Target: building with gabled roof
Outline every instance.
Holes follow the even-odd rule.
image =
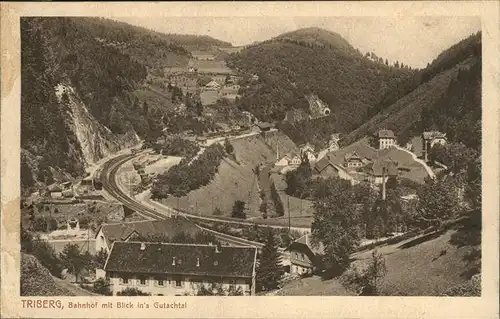
[[[275,166],[286,166],[290,165],[290,164],[292,157],[290,154],[287,154],[282,157],[282,158],[277,161],[276,160]]]
[[[377,132],[378,149],[384,149],[394,146],[396,141],[394,133],[392,130],[382,129]]]
[[[349,152],[345,154],[344,159],[344,167],[349,168],[356,168],[364,166],[365,164],[362,157],[358,155],[356,151],[352,151],[354,152]]]
[[[219,90],[221,87],[221,85],[216,81],[213,80],[211,81],[205,85],[205,89],[208,90]]]
[[[433,146],[437,144],[443,145],[447,144],[446,133],[442,133],[438,131],[425,131],[427,132],[423,132],[422,136],[423,154],[424,159],[427,160],[428,156],[429,153]]]
[[[106,278],[109,278],[111,289],[114,295],[127,288],[136,288],[144,292],[154,295],[195,295],[202,285],[207,287],[212,284],[220,284],[225,288],[233,287],[241,289],[244,295],[255,295],[255,275],[257,259],[257,248],[214,245],[166,243],[132,242],[115,241],[112,246],[104,268]]]
[[[317,243],[313,242],[312,234],[309,233],[292,242],[290,246],[286,249],[290,252],[290,273],[302,275],[305,274],[312,274],[322,270],[321,255],[324,254],[325,247],[321,242]]]
[[[127,241],[142,237],[158,235],[172,237],[180,233],[184,233],[193,236],[202,231],[197,225],[183,217],[176,217],[169,218],[162,220],[151,220],[111,224],[102,224],[95,236],[96,253],[103,249],[108,252],[110,251],[113,241]]]
[[[339,177],[339,178],[352,181],[352,176],[342,167],[332,162],[329,155],[327,155],[321,159],[317,162],[315,164],[313,168],[313,173],[318,175],[322,177]]]
[[[385,181],[390,177],[398,177],[398,163],[389,159],[378,159],[366,167],[366,172],[368,173],[370,182],[376,184],[381,184]]]

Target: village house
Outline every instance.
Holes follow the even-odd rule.
[[[342,179],[352,181],[352,176],[342,167],[332,162],[329,155],[327,155],[321,159],[314,165],[313,169],[313,173],[322,177],[338,177]]]
[[[192,55],[194,59],[200,60],[204,60],[213,61],[215,58],[214,54],[210,53],[211,52],[198,51],[194,51],[190,53]]]
[[[116,241],[113,244],[104,268],[106,278],[110,279],[110,287],[114,295],[127,288],[137,288],[143,292],[158,295],[170,296],[195,295],[202,285],[209,288],[211,284],[220,284],[227,289],[232,286],[241,289],[244,295],[255,295],[255,277],[257,254],[257,248],[214,245],[162,243],[130,242]]]
[[[289,164],[290,165],[297,166],[301,164],[302,162],[302,160],[300,156],[299,155],[295,155],[290,159]]]
[[[205,85],[205,90],[219,90],[221,88],[220,84],[215,81],[211,80],[213,81],[211,81]]]
[[[261,122],[257,124],[257,125],[261,131],[269,131],[273,126],[269,123],[265,122]]]
[[[381,184],[385,181],[386,182],[389,177],[398,177],[398,164],[391,160],[382,160],[378,159],[366,167],[369,177],[368,179],[370,183],[377,184]]]
[[[311,144],[307,143],[306,144],[301,146],[300,148],[300,152],[301,156],[306,155],[309,161],[312,162],[316,161],[317,160],[317,156],[316,156],[314,147]]]
[[[290,165],[290,164],[292,157],[288,154],[287,154],[281,158],[277,162],[276,160],[275,166],[286,166]]]
[[[437,144],[444,145],[447,143],[446,135],[447,134],[436,131],[431,131],[427,132],[423,132],[422,137],[423,156],[426,161],[428,157],[428,155],[433,146]]]
[[[377,136],[378,148],[380,149],[384,149],[389,148],[395,145],[396,139],[395,141],[395,136],[392,130],[390,130],[382,129],[377,132]]]
[[[97,252],[103,249],[108,252],[110,251],[112,243],[115,241],[127,241],[142,237],[158,235],[172,237],[182,232],[188,235],[194,236],[202,230],[193,223],[182,217],[175,216],[164,220],[152,220],[132,222],[126,223],[106,224],[101,225],[95,236],[95,248]]]
[[[62,189],[58,184],[55,183],[48,186],[48,192],[49,196],[53,199],[59,199],[63,198],[63,194]]]
[[[287,249],[290,253],[290,273],[293,274],[304,275],[308,274],[311,275],[318,272],[322,270],[321,260],[320,256],[324,253],[324,247],[321,243],[313,244],[312,241],[312,234],[306,234],[293,242]]]
[[[364,166],[365,164],[363,160],[356,152],[356,151],[351,152],[353,153],[346,153],[344,157],[344,167],[349,168],[358,168]]]
[[[251,78],[252,81],[258,81],[259,80],[259,76],[256,74],[254,74]]]

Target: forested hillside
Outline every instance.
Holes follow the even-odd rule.
[[[247,48],[236,54],[232,54],[227,60],[229,66],[238,69],[247,76],[256,74],[260,77],[258,83],[247,82],[248,87],[243,86],[240,107],[253,113],[260,119],[270,121],[279,121],[283,119],[287,110],[294,109],[308,109],[308,104],[305,96],[314,93],[331,108],[333,114],[328,122],[333,122],[337,132],[347,133],[361,124],[368,109],[375,105],[390,83],[411,77],[414,71],[407,68],[393,67],[384,63],[382,59],[375,61],[366,57],[347,43],[340,35],[316,28],[310,28],[291,32]]]
[[[481,70],[482,63],[481,54],[481,33],[477,33],[458,43],[442,53],[431,63],[425,69],[415,73],[413,77],[393,84],[393,88],[384,95],[379,103],[372,110],[373,116],[365,123],[346,137],[343,142],[349,144],[368,134],[375,132],[378,128],[383,127],[394,130],[401,144],[405,143],[414,135],[419,135],[425,130],[437,129],[446,133],[450,141],[460,141],[472,148],[478,148],[481,143]]]
[[[130,25],[126,23],[103,18],[81,18],[73,20],[76,26],[95,37],[104,44],[115,47],[126,54],[150,68],[158,69],[162,69],[166,67],[181,66],[187,65],[190,55],[189,51],[196,50],[208,49],[213,46],[230,47],[231,43],[226,42],[207,36],[172,34],[166,34],[157,32],[144,28]]]
[[[159,120],[155,110],[149,110],[136,95],[136,91],[144,82],[148,74],[148,60],[140,58],[139,47],[144,56],[160,51],[175,54],[188,54],[186,50],[169,42],[158,40],[158,36],[146,34],[147,30],[140,34],[133,28],[127,31],[125,23],[114,30],[111,25],[98,27],[100,20],[88,18],[22,18],[21,23],[22,94],[21,99],[21,146],[23,150],[21,161],[21,173],[23,188],[32,186],[37,182],[52,183],[55,171],[77,175],[82,173],[90,158],[102,156],[108,151],[125,146],[116,142],[121,136],[130,135],[133,141],[136,132],[141,138],[149,135],[154,124]],[[120,46],[112,45],[113,41],[122,41],[125,47],[129,44],[130,52]],[[85,156],[87,144],[91,144],[95,153]],[[97,37],[101,31],[103,38]]]

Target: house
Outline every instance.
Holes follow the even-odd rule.
[[[257,248],[213,245],[161,243],[115,241],[113,244],[104,268],[106,278],[110,279],[110,287],[113,295],[127,288],[136,288],[146,293],[169,296],[195,295],[202,285],[209,287],[212,283],[221,284],[225,288],[231,287],[240,288],[245,295],[255,295],[255,277],[257,253]]]
[[[313,243],[312,234],[306,234],[293,242],[287,249],[290,253],[290,274],[297,274],[301,275],[317,273],[317,272],[322,270],[321,256],[324,252],[324,246],[320,243]]]
[[[423,132],[422,136],[423,154],[426,161],[428,157],[428,154],[434,145],[438,144],[443,145],[447,144],[446,134],[438,131],[431,131],[427,132]]]
[[[62,189],[65,190],[71,189],[72,183],[71,181],[69,181],[61,183]]]
[[[63,197],[62,188],[57,184],[55,183],[48,186],[48,192],[49,196],[53,199],[59,199]]]
[[[352,180],[352,176],[342,167],[332,162],[329,155],[327,155],[321,159],[314,165],[313,169],[313,173],[322,177],[331,177],[336,176],[343,179],[348,180]]]
[[[201,231],[201,229],[193,223],[182,217],[175,216],[164,220],[154,220],[140,221],[128,223],[104,224],[100,227],[95,236],[95,244],[97,252],[103,249],[109,252],[111,246],[114,241],[127,241],[135,238],[147,236],[153,236],[158,235],[172,237],[182,233],[189,234],[193,236]]]
[[[204,144],[202,143],[206,143],[207,139],[207,137],[203,136],[197,136],[196,139],[198,142]]]
[[[269,123],[265,122],[261,122],[257,124],[258,126],[261,131],[269,131],[272,127],[273,126]]]
[[[205,89],[208,90],[219,90],[221,87],[219,83],[213,80],[211,81],[205,85]]]
[[[292,157],[288,154],[284,156],[275,163],[275,166],[286,166],[290,165],[290,164]]]
[[[259,76],[256,74],[254,74],[251,78],[252,81],[258,81],[259,80]]]
[[[356,151],[354,151],[351,153],[349,152],[345,154],[344,159],[344,167],[349,168],[356,168],[364,166],[364,162],[362,158],[358,155]]]
[[[317,160],[317,156],[316,156],[314,147],[308,143],[305,144],[300,147],[300,152],[301,156],[306,155],[309,161],[310,162],[314,162]]]
[[[395,136],[392,130],[390,130],[382,129],[377,132],[377,136],[378,148],[380,149],[384,149],[392,147],[395,143]]]
[[[302,160],[300,156],[298,155],[293,156],[290,160],[289,165],[297,165],[297,166],[301,164],[302,162]]]
[[[66,189],[62,191],[62,196],[66,198],[70,198],[74,197],[74,194],[73,190],[69,189]]]
[[[383,181],[387,181],[388,177],[398,177],[398,165],[395,161],[389,160],[391,159],[385,160],[378,159],[366,167],[369,176],[368,181],[374,184],[382,184]]]

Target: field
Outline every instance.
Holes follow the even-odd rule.
[[[159,159],[159,160],[145,167],[145,172],[148,174],[159,174],[163,173],[169,169],[173,166],[178,164],[181,161],[182,157],[168,156],[169,157]]]
[[[265,137],[257,135],[230,141],[234,148],[234,158],[227,157],[221,163],[218,169],[218,173],[210,184],[199,189],[191,192],[186,196],[179,198],[170,197],[163,201],[165,205],[186,210],[195,213],[206,215],[212,215],[216,207],[221,211],[223,216],[230,216],[235,201],[240,200],[245,201],[247,208],[247,218],[252,217],[260,217],[259,207],[260,205],[257,176],[253,171],[258,164],[269,162],[274,162],[276,157],[275,148],[266,143],[266,140],[270,141],[278,138],[284,147],[296,147],[289,139],[279,132],[274,132]]]
[[[463,243],[463,238],[468,236],[458,230],[451,230],[440,234],[431,234],[413,238],[391,245],[379,247],[377,251],[383,255],[386,261],[387,273],[379,288],[381,295],[402,296],[440,296],[452,287],[466,282],[480,270],[480,243]],[[348,291],[342,286],[340,278],[324,280],[316,276],[305,278],[287,283],[276,295],[353,295],[352,291]],[[371,257],[372,250],[353,254],[353,266],[364,266]]]
[[[284,207],[284,216],[266,220],[270,223],[277,225],[282,225],[287,226],[289,222],[289,213],[290,215],[290,223],[292,227],[310,227],[312,223],[314,210],[312,206],[312,201],[291,196],[290,196],[285,193],[286,183],[284,180],[284,176],[273,172],[270,177],[271,181],[275,183],[275,185]],[[266,221],[260,219],[258,221]]]
[[[323,280],[320,276],[314,276],[313,277],[305,278],[299,280],[295,280],[288,283],[284,285],[284,287],[277,292],[276,295],[281,296],[346,296],[353,295],[353,293],[344,288],[340,282],[336,279]]]
[[[389,295],[436,296],[442,294],[451,287],[466,281],[476,272],[478,266],[472,260],[472,256],[477,253],[478,245],[457,245],[454,241],[459,232],[452,230],[438,236],[427,236],[426,241],[412,239],[392,245],[384,246],[377,250],[386,257],[387,274],[380,289],[382,294]],[[354,264],[364,263],[371,257],[371,250],[353,255],[356,260]]]
[[[217,61],[201,60],[197,60],[195,64],[198,69],[199,74],[200,73],[204,73],[227,74],[231,74],[234,72],[229,68],[227,67],[225,61]]]

